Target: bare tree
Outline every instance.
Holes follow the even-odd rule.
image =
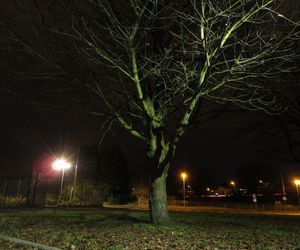
[[[202,102],[206,99],[222,103],[233,103],[249,110],[263,110],[268,113],[280,113],[285,110],[284,101],[285,93],[279,82],[286,74],[295,70],[292,62],[299,57],[299,48],[296,43],[299,39],[299,25],[292,17],[288,17],[277,10],[288,1],[262,0],[187,0],[183,1],[155,0],[132,0],[128,1],[108,0],[91,0],[83,2],[79,1],[67,1],[63,3],[41,4],[35,6],[35,11],[30,14],[35,16],[31,31],[35,38],[33,42],[26,41],[14,33],[16,48],[29,53],[43,63],[31,68],[30,75],[36,78],[63,78],[68,80],[63,85],[69,88],[63,93],[70,95],[75,89],[85,92],[76,95],[76,101],[83,105],[87,102],[89,112],[96,115],[104,114],[117,122],[133,136],[138,138],[146,144],[151,176],[149,203],[151,223],[162,224],[169,222],[167,203],[166,182],[171,160],[175,153],[177,144],[186,131],[196,122],[201,114]]]
[[[291,79],[291,80],[293,93],[290,93],[290,98],[287,104],[287,110],[280,115],[260,117],[260,119],[253,124],[252,130],[254,130],[261,135],[259,142],[260,151],[264,154],[270,156],[274,159],[286,162],[299,162],[300,160],[299,156],[300,148],[300,132],[299,91],[300,84],[298,79]],[[270,144],[270,141],[272,146],[267,147],[266,144]]]

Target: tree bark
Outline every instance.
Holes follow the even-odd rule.
[[[167,173],[163,172],[160,176],[152,178],[151,183],[149,198],[149,202],[150,220],[152,224],[160,225],[165,224],[169,224],[170,222],[169,214],[167,204],[167,198],[166,185]]]

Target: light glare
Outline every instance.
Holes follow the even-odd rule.
[[[52,165],[53,169],[56,170],[60,170],[69,169],[71,166],[71,164],[67,162],[63,159],[59,159],[55,161]]]

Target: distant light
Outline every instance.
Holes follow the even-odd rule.
[[[181,172],[181,175],[182,179],[186,179],[187,178],[187,174],[183,172],[182,174]]]
[[[52,164],[52,168],[55,170],[62,170],[69,169],[71,166],[71,164],[67,162],[63,159],[59,159],[57,160]]]
[[[264,182],[262,180],[258,180],[260,181],[258,182],[262,184]]]
[[[205,189],[208,191],[210,191],[210,188]]]
[[[234,183],[236,182],[232,181],[229,183],[234,186],[236,184]]]
[[[300,180],[299,179],[295,179],[294,181],[295,185],[298,185],[296,186],[300,185]]]

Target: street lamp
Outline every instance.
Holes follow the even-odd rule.
[[[230,181],[230,185],[234,186],[233,187],[234,190],[235,188],[236,183],[234,181]]]
[[[236,189],[235,191],[236,186],[236,182],[232,180],[231,179],[230,184],[232,187],[232,194],[235,198],[233,199],[236,199],[237,203],[237,207],[239,208],[239,203],[238,196],[236,196]]]
[[[52,167],[53,169],[58,171],[62,171],[61,181],[60,185],[59,200],[61,199],[62,192],[63,186],[64,174],[65,170],[70,168],[71,166],[71,164],[67,162],[63,159],[59,159],[54,162],[53,161]]]
[[[184,173],[181,173],[182,182],[183,186],[183,204],[185,207],[185,181],[187,177],[187,174],[183,172]]]
[[[263,193],[264,181],[260,179],[258,181],[258,185],[256,191],[258,193],[264,194]]]
[[[76,196],[76,190],[77,174],[78,165],[80,154],[80,146],[77,154],[77,158],[75,166],[74,173],[73,183],[70,194],[70,202],[73,198],[74,200]]]
[[[300,184],[300,180],[299,179],[295,179],[294,182],[296,186],[297,194],[298,206],[300,206],[299,192],[299,188],[298,187]]]

